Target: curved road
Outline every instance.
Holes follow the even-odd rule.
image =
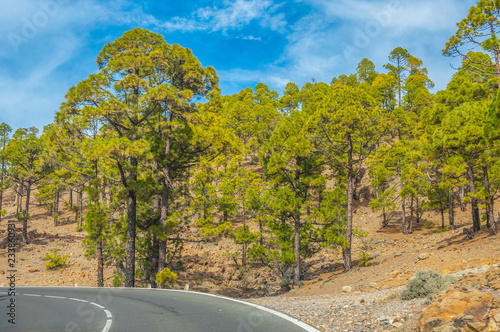
[[[207,331],[228,332],[316,332],[319,331],[302,322],[285,314],[252,304],[202,293],[168,290],[129,288],[27,287],[16,287],[15,296],[9,296],[7,288],[0,288],[0,331],[63,331],[74,332],[93,331],[102,332],[125,331],[150,332],[154,331],[191,332]],[[8,322],[15,313],[15,324]],[[14,310],[11,303],[15,304]]]

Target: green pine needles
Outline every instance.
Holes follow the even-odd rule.
[[[58,249],[53,249],[51,253],[46,253],[44,257],[44,260],[48,260],[45,264],[46,268],[51,270],[56,269],[63,268],[67,266],[67,260],[69,256],[70,255],[58,255]]]
[[[156,278],[156,283],[161,286],[164,287],[168,288],[172,288],[175,281],[177,277],[176,273],[171,271],[169,268],[164,268],[161,272],[157,273]]]

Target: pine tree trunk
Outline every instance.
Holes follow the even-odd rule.
[[[301,227],[300,220],[300,216],[296,215],[294,219],[295,219],[294,224],[294,254],[295,258],[294,271],[294,275],[293,284],[296,286],[300,285],[301,269],[300,244],[300,231]]]
[[[413,232],[413,228],[414,210],[414,198],[412,194],[410,202],[410,212],[409,225],[408,232],[411,233]]]
[[[242,249],[242,265],[244,268],[247,264],[247,249],[248,245],[245,243],[244,242]]]
[[[27,183],[26,189],[26,193],[25,210],[28,215],[29,213],[31,201],[31,196],[32,184],[30,179]]]
[[[491,188],[489,180],[489,174],[487,166],[483,166],[483,184],[487,194],[486,200],[487,218],[488,226],[493,234],[497,234],[498,233],[495,220],[494,213],[494,198],[491,192]]]
[[[421,222],[421,218],[423,214],[422,212],[421,214],[420,201],[418,197],[416,197],[416,223],[420,223]]]
[[[130,172],[129,179],[132,183],[129,183],[127,205],[127,222],[126,245],[126,255],[125,260],[126,264],[125,271],[125,287],[135,287],[135,251],[137,210],[137,194],[134,188],[137,181],[137,171],[138,161],[136,157],[131,157],[130,162],[132,170]]]
[[[17,183],[15,192],[16,192],[15,198],[16,210],[16,214],[20,214],[18,213],[22,212],[22,184],[18,184]]]
[[[56,191],[54,197],[54,199],[52,215],[54,223],[55,228],[56,227],[58,226],[59,212],[59,199],[60,195],[59,191]]]
[[[31,183],[29,180],[26,187],[26,192],[25,211],[25,215],[23,215],[23,219],[22,236],[23,242],[27,244],[29,243],[28,232],[27,228],[28,230],[29,209],[30,204],[31,188]]]
[[[98,287],[104,287],[104,266],[103,247],[103,243],[102,241],[98,241],[97,250],[97,271]]]
[[[404,235],[406,235],[408,234],[408,230],[406,226],[406,199],[404,198],[402,198],[401,208],[402,214],[402,222],[401,220],[402,226],[402,231]]]
[[[152,251],[150,254],[151,263],[150,274],[149,282],[152,288],[157,288],[158,286],[156,282],[156,275],[159,271],[158,270],[159,254],[160,242],[157,237],[157,233],[153,233],[152,238]],[[153,199],[153,209],[155,216],[159,216],[161,203],[161,196],[155,196]],[[154,224],[157,225],[157,223]]]
[[[23,196],[19,195],[17,195],[16,204],[16,213],[18,214],[22,212],[23,210],[22,203],[23,205]]]
[[[443,229],[445,228],[445,224],[444,209],[442,202],[440,208],[441,219],[442,223],[441,224],[441,228]]]
[[[160,242],[157,238],[156,234],[153,234],[152,245],[153,250],[150,254],[151,263],[150,274],[149,282],[151,286],[151,288],[158,288],[158,286],[156,282],[156,275],[158,271],[158,260],[159,262],[158,255],[158,251],[160,246]]]
[[[473,165],[469,164],[468,163],[467,169],[470,191],[472,195],[471,200],[472,215],[473,227],[473,232],[477,232],[479,231],[481,227],[480,222],[480,217],[478,204],[478,200],[479,199],[475,198],[476,190],[474,174],[473,169]]]
[[[382,209],[383,217],[382,228],[384,228],[388,226],[388,223],[387,214],[384,206]]]
[[[465,187],[464,186],[460,186],[459,189],[460,207],[461,211],[464,212],[466,211],[466,204],[464,203],[464,199],[466,195],[465,191]]]
[[[348,146],[347,155],[348,158],[347,163],[347,211],[346,234],[346,240],[347,246],[343,250],[344,271],[347,272],[352,268],[352,255],[351,251],[352,241],[353,219],[353,202],[354,186],[353,151],[353,147],[352,138],[349,132],[346,136]]]
[[[78,218],[78,225],[80,229],[83,225],[83,189],[78,192],[77,202],[78,200],[78,210],[77,214]]]
[[[454,203],[454,199],[452,190],[450,190],[449,193],[449,222],[451,230],[456,228],[455,223]]]
[[[162,227],[166,226],[169,210],[169,203],[170,205],[169,198],[170,180],[168,176],[168,173],[164,173],[163,186],[162,185],[160,208],[160,223]],[[159,240],[158,255],[158,267],[157,272],[161,272],[166,266],[166,258],[167,242],[164,238]],[[166,167],[162,170],[168,172],[168,168]]]
[[[162,187],[161,191],[160,212],[160,225],[165,226],[167,221],[170,205],[169,197],[171,185],[170,170],[169,165],[165,164],[161,167],[162,175]],[[166,258],[167,242],[163,239],[159,239],[158,256],[158,272],[161,272],[166,266]],[[171,138],[167,131],[165,139],[165,156],[169,156],[171,148]],[[174,113],[170,112],[168,119],[169,124],[173,119],[173,114]],[[170,124],[168,127],[170,128]]]

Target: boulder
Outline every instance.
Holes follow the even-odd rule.
[[[418,330],[421,332],[435,332],[442,331],[445,327],[453,326],[458,331],[474,331],[478,329],[482,332],[487,324],[485,320],[494,300],[492,295],[477,290],[465,291],[458,289],[453,289],[438,297],[431,305],[424,310],[418,324]],[[488,324],[493,325],[495,320],[490,318]]]
[[[350,286],[343,286],[342,288],[342,292],[349,293],[353,292],[352,291],[352,287]]]
[[[430,254],[428,253],[422,253],[418,256],[418,260],[425,260],[429,258],[430,256]]]

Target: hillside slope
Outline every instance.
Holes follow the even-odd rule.
[[[340,250],[336,248],[326,249],[306,261],[307,266],[304,285],[280,296],[288,297],[286,301],[275,297],[253,300],[291,313],[325,330],[335,330],[331,325],[336,316],[347,310],[353,312],[351,306],[365,303],[380,307],[380,303],[370,299],[381,299],[389,306],[381,311],[395,312],[391,306],[409,312],[413,311],[413,325],[425,301],[399,302],[395,293],[419,270],[431,269],[444,273],[454,273],[483,266],[498,266],[500,262],[500,235],[492,236],[484,229],[471,239],[466,239],[464,228],[470,225],[468,212],[459,212],[457,217],[458,229],[441,232],[432,223],[438,223],[439,215],[430,212],[424,216],[425,222],[418,224],[412,235],[402,235],[396,219],[385,229],[380,229],[380,216],[363,205],[357,209],[354,220],[359,229],[368,233],[367,237],[355,239],[353,258],[357,258],[363,245],[371,258],[369,267],[354,267],[349,273],[343,273]],[[95,260],[84,257],[84,248],[80,245],[85,233],[77,231],[70,213],[62,217],[69,222],[55,228],[47,211],[33,203],[33,218],[30,222],[29,231],[32,241],[27,245],[17,241],[16,285],[96,286],[96,275]],[[238,249],[230,239],[223,239],[217,242],[203,243],[186,243],[182,259],[183,267],[179,272],[176,288],[188,289],[244,298],[278,295],[280,281],[265,267],[241,269],[234,265],[227,253]],[[14,220],[12,205],[7,207],[8,213],[0,225],[0,275],[7,274],[7,220]],[[43,256],[56,248],[60,254],[69,255],[67,268],[54,270],[45,269]],[[113,269],[109,266],[105,272],[106,287],[112,285]],[[315,308],[311,303],[321,302],[326,300],[328,309]],[[279,303],[297,303],[291,308],[280,308]],[[13,196],[11,192],[6,198],[7,202],[13,202]],[[340,307],[332,305],[335,301],[345,304]],[[305,302],[309,310],[299,310]],[[354,297],[343,302],[345,296]],[[381,315],[372,319],[385,318]],[[366,312],[370,310],[361,310],[359,314]],[[20,233],[20,224],[16,232]]]

